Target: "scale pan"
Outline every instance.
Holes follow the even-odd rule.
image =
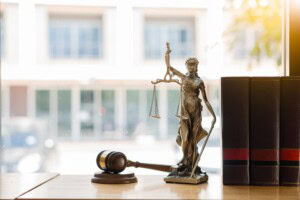
[[[151,115],[151,117],[159,119],[162,118],[158,115]]]

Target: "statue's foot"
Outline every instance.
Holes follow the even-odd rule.
[[[181,161],[177,163],[178,168],[179,167],[183,165],[185,165],[184,162],[184,158],[180,160]]]
[[[199,166],[197,166],[195,172],[195,174],[199,175],[202,174],[206,174],[206,172],[203,172]]]
[[[189,169],[185,168],[180,171],[178,173],[179,176],[186,176],[188,174],[188,170]]]
[[[179,176],[186,177],[186,176],[190,176],[192,169],[190,166],[184,165],[180,167],[178,171]]]
[[[178,170],[178,175],[181,176],[191,176],[192,172],[192,168],[189,166],[183,165],[179,167]],[[197,175],[206,175],[206,172],[203,172],[199,166],[197,166],[195,171],[194,174]]]
[[[186,175],[188,171],[188,167],[182,163],[178,163],[178,167],[172,172],[167,176],[184,176]]]
[[[192,172],[192,167],[184,164],[181,162],[180,162],[177,164],[178,166],[174,171],[169,174],[169,176],[174,176],[187,177],[191,176]],[[203,172],[199,166],[197,166],[195,171],[194,174],[195,175],[206,175],[206,172]]]

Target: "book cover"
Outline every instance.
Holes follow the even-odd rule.
[[[228,185],[249,185],[249,77],[221,77],[221,95],[222,117],[222,140],[223,162],[223,184]]]
[[[280,122],[280,77],[253,77],[250,81],[250,185],[279,185],[279,144]]]
[[[281,94],[280,129],[280,185],[300,185],[300,77],[281,77]]]

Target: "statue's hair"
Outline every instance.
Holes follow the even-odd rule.
[[[198,66],[199,62],[197,58],[195,57],[189,57],[186,61],[185,63],[186,65],[190,62],[194,62],[196,65],[196,76],[199,77],[197,71],[198,73]]]
[[[195,57],[190,57],[186,60],[185,64],[186,64],[192,61],[196,64],[197,67],[199,63],[199,62],[197,58]]]

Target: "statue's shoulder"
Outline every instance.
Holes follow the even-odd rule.
[[[197,77],[195,81],[196,81],[196,85],[197,84],[199,88],[202,87],[204,87],[204,83],[202,79],[199,77]]]

